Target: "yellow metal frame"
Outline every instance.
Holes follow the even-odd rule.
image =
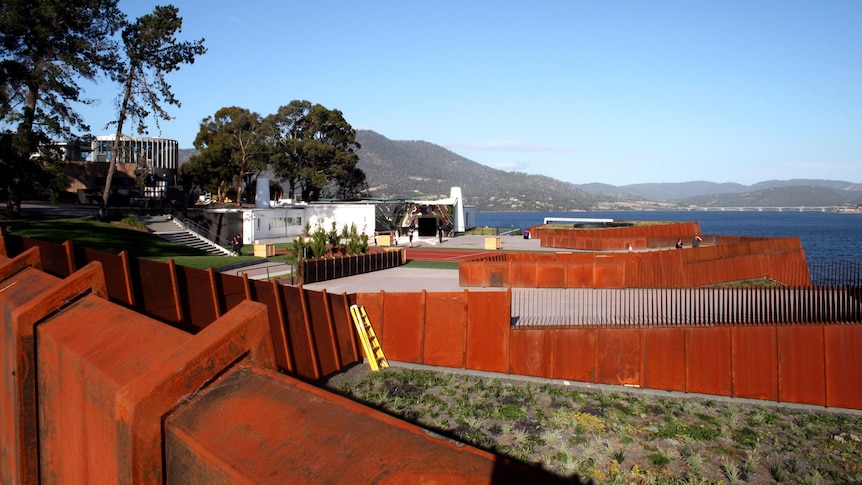
[[[381,368],[385,368],[389,367],[388,361],[385,357],[377,337],[375,333],[363,305],[351,305],[350,310],[356,330],[361,342],[365,356],[368,361],[372,371],[377,371]]]

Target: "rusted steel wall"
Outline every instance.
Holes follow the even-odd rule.
[[[860,365],[860,356],[862,356],[862,326],[858,325],[850,326],[826,326],[824,334],[826,371],[826,396],[828,406],[862,409],[862,386],[859,385],[862,380],[862,365]]]
[[[637,252],[556,254],[552,255],[537,253],[507,253],[490,261],[483,258],[459,263],[459,281],[462,286],[536,288],[669,288],[694,287],[766,277],[788,286],[808,286],[811,282],[805,253],[798,238],[737,238],[727,244],[677,250]]]
[[[0,381],[0,480],[4,484],[71,483],[247,483],[308,481],[309,477],[332,482],[355,481],[361,483],[414,480],[441,483],[561,483],[559,478],[472,447],[427,434],[423,429],[277,372],[267,307],[244,299],[197,333],[185,332],[109,300],[101,262],[93,261],[62,279],[41,270],[40,247],[34,246],[13,258],[0,254],[0,308],[0,371],[6,377]],[[338,308],[332,322],[346,322],[348,297],[320,293],[309,295],[307,304],[322,313]],[[313,320],[310,325],[315,335],[328,332]],[[329,357],[323,356],[321,367],[327,369]]]
[[[463,368],[602,384],[630,386],[694,393],[862,409],[862,388],[853,384],[861,380],[862,325],[833,323],[806,325],[775,323],[708,326],[695,322],[679,322],[662,326],[614,326],[512,327],[510,321],[511,292],[466,292],[460,293],[356,293],[356,302],[365,306],[390,360],[446,367]],[[651,302],[656,305],[671,304],[667,302]]]
[[[441,293],[415,292],[382,292],[375,293],[358,293],[354,295],[356,303],[364,306],[388,360],[498,372],[508,372],[509,359],[510,293],[506,291],[494,292],[447,292]]]
[[[673,247],[677,239],[681,238],[686,245],[690,245],[693,236],[700,233],[700,228],[698,222],[681,222],[640,226],[593,229],[558,229],[539,226],[531,228],[531,237],[540,239],[542,247],[573,249],[593,251],[615,251],[631,249],[644,249],[650,247]],[[663,244],[669,242],[664,246],[654,246],[649,244]]]
[[[333,298],[323,293],[266,282],[252,281],[247,278],[178,266],[171,261],[167,263],[131,258],[126,254],[114,255],[88,250],[78,250],[69,242],[58,244],[5,235],[2,246],[10,257],[19,254],[27,248],[39,248],[40,268],[50,267],[55,276],[66,277],[75,268],[97,260],[109,269],[104,272],[111,301],[124,305],[144,315],[193,334],[197,333],[247,298],[267,304],[272,339],[279,368],[301,379],[315,380],[361,360],[362,356],[357,352],[353,326],[344,298]]]

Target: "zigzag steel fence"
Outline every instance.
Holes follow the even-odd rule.
[[[822,287],[809,287],[797,288],[777,287],[772,288],[697,288],[689,289],[669,288],[665,289],[643,288],[609,289],[512,289],[511,320],[514,327],[579,326],[714,326],[729,324],[822,323],[862,323],[861,287],[832,288]]]

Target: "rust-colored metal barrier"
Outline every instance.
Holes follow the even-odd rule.
[[[364,306],[376,327],[388,359],[435,366],[474,369],[600,384],[619,385],[857,409],[862,409],[862,360],[862,326],[859,322],[860,304],[858,290],[811,290],[805,307],[789,308],[784,316],[797,322],[780,321],[765,313],[773,305],[796,304],[780,298],[793,296],[793,291],[760,291],[760,309],[755,311],[756,300],[749,291],[731,292],[741,299],[735,302],[750,318],[734,312],[733,323],[714,321],[708,325],[695,313],[687,320],[618,325],[580,325],[528,327],[508,324],[514,290],[498,292],[418,293],[358,293],[355,300]],[[832,291],[837,300],[831,301],[824,297]],[[651,297],[649,305],[664,304]],[[697,299],[710,293],[691,293]],[[840,311],[848,311],[847,318],[839,318]]]
[[[459,266],[459,281],[462,286],[533,288],[689,288],[759,278],[768,278],[787,286],[809,286],[811,281],[805,254],[798,238],[736,238],[726,244],[696,248],[638,252],[573,253],[544,254],[540,253],[506,253],[493,260],[479,259],[463,262]]]
[[[7,237],[0,240],[0,372],[3,376],[0,397],[0,482],[5,484],[70,483],[304,483],[320,482],[403,483],[406,479],[440,483],[560,483],[558,477],[428,433],[419,428],[282,374],[277,368],[279,355],[297,375],[321,375],[345,365],[344,353],[334,351],[351,337],[339,334],[338,318],[308,318],[312,313],[325,316],[335,307],[327,294],[292,289],[282,295],[265,284],[253,286],[173,267],[141,265],[138,273],[128,272],[133,289],[147,287],[134,277],[163,278],[168,291],[159,294],[154,288],[118,294],[123,298],[142,295],[145,302],[113,303],[101,261],[92,261],[61,278],[43,271],[47,259],[55,263],[64,257],[42,254],[42,244],[33,244],[13,257],[8,254]],[[285,337],[274,346],[273,311],[288,324],[279,326]],[[278,305],[289,301],[305,318],[301,325]],[[268,294],[274,309],[238,295]],[[214,281],[212,298],[206,298],[207,291],[187,287]],[[155,315],[149,317],[131,306],[141,304]],[[199,308],[185,301],[189,296],[203,299]],[[66,273],[68,266],[52,264],[55,272]],[[308,358],[299,357],[302,348]]]
[[[293,376],[310,381],[314,381],[360,361],[362,357],[353,334],[349,314],[350,301],[347,295],[334,295],[240,277],[175,265],[172,260],[166,263],[129,257],[125,252],[115,255],[75,247],[72,242],[58,244],[5,234],[0,242],[7,257],[13,257],[33,248],[39,249],[39,266],[48,274],[61,278],[69,276],[78,268],[93,262],[102,263],[108,299],[163,323],[194,334],[201,331],[246,299],[267,304],[270,330],[275,347],[278,367]]]

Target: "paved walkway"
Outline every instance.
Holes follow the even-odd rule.
[[[304,288],[338,294],[343,293],[370,292],[414,292],[424,290],[437,292],[458,291],[507,291],[503,288],[463,287],[459,285],[459,273],[457,269],[444,269],[401,267],[304,285]],[[483,254],[497,252],[484,249],[486,236],[460,236],[452,238],[445,238],[442,244],[435,238],[414,238],[413,247],[408,249],[408,258],[418,260],[449,261],[453,262]],[[247,274],[252,279],[266,279],[270,277],[289,274],[290,268],[286,265],[267,262],[254,265],[226,270],[222,272],[238,275]],[[555,249],[541,247],[539,240],[524,238],[520,236],[501,236],[500,240],[503,251],[555,251]],[[408,247],[407,237],[401,237],[398,247]]]

